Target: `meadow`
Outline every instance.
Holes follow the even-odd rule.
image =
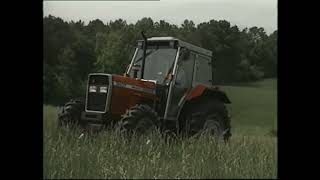
[[[221,88],[226,91],[232,102],[228,107],[232,117],[232,136],[228,144],[216,142],[212,137],[202,136],[198,138],[178,139],[169,142],[160,137],[160,133],[156,131],[141,137],[134,137],[129,141],[116,132],[111,130],[95,135],[88,135],[80,136],[81,132],[77,129],[58,129],[56,122],[58,107],[43,105],[43,143],[44,147],[43,162],[44,178],[110,178],[114,179],[125,178],[131,179],[136,178],[216,178],[277,178],[277,172],[277,79],[267,79],[259,82],[236,86],[225,86]]]

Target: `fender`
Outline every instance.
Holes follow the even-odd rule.
[[[231,102],[229,98],[227,97],[226,93],[219,89],[219,87],[215,86],[209,86],[201,84],[199,84],[191,89],[188,93],[186,97],[186,101],[189,101],[194,99],[198,97],[204,96],[209,97],[216,98],[227,104],[230,104]]]
[[[231,104],[231,102],[229,98],[227,97],[226,93],[219,89],[219,87],[215,86],[209,86],[201,84],[198,85],[192,88],[188,91],[186,93],[182,98],[179,104],[180,107],[178,112],[177,119],[180,119],[180,114],[184,108],[185,108],[189,105],[193,103],[192,102],[197,100],[201,98],[207,98],[218,99],[226,104]],[[178,129],[179,125],[179,121],[176,121],[176,126]]]

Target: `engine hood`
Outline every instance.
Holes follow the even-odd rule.
[[[139,79],[117,75],[112,75],[113,82],[113,86],[117,87],[130,89],[136,91],[151,94],[155,94],[156,92],[156,82],[154,81]]]

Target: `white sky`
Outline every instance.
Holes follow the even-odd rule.
[[[98,19],[102,20],[104,23],[121,18],[129,23],[134,23],[138,20],[144,17],[150,17],[155,21],[163,20],[180,26],[186,18],[193,21],[196,25],[202,22],[207,22],[212,19],[219,20],[228,20],[232,25],[236,25],[240,28],[256,26],[265,28],[265,29],[268,34],[277,29],[277,0],[161,0],[159,1],[43,1],[43,15],[46,16],[50,14],[68,21],[72,20],[76,21],[81,20],[87,23],[91,20]]]

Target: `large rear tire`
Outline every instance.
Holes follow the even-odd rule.
[[[62,108],[61,112],[58,115],[58,127],[73,126],[79,125],[80,124],[81,112],[84,111],[84,104],[83,100],[79,99],[75,100],[71,99],[70,101],[65,104]]]
[[[147,105],[143,104],[138,104],[128,109],[124,115],[123,115],[118,124],[118,128],[123,132],[131,133],[136,132],[137,134],[141,134],[145,133],[153,128],[155,128],[159,127],[159,120],[157,114],[154,110],[154,109]]]
[[[184,113],[181,123],[181,133],[185,136],[189,137],[198,134],[208,133],[218,138],[223,138],[226,142],[231,136],[231,129],[230,118],[226,107],[223,102],[216,100],[207,100],[192,106],[188,111]]]

